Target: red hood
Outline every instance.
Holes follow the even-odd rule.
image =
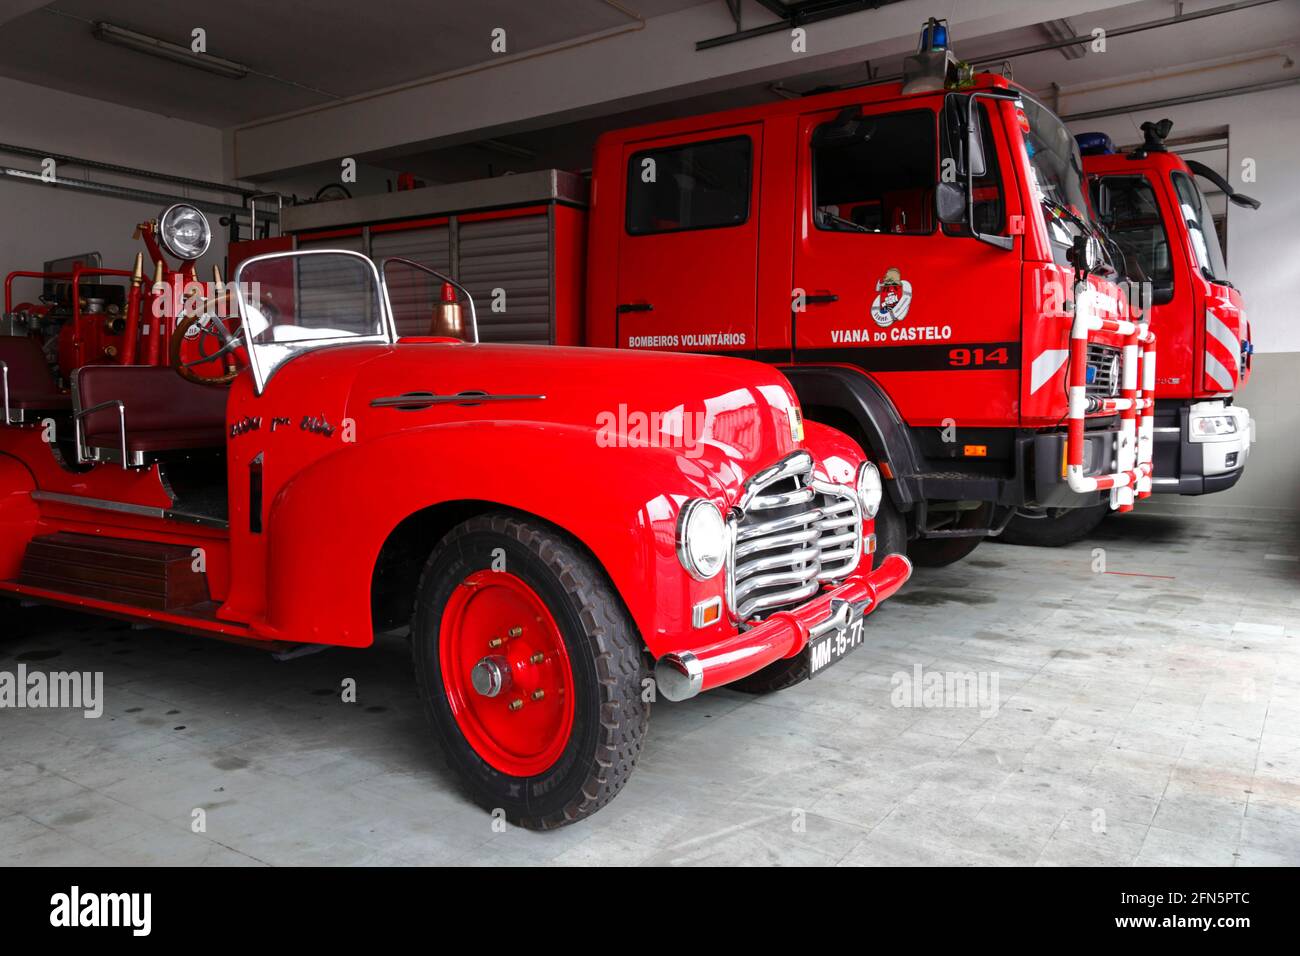
[[[702,468],[724,488],[734,488],[750,474],[798,448],[790,421],[797,402],[787,380],[772,367],[739,359],[655,352],[499,344],[470,345],[441,342],[399,342],[396,346],[364,345],[321,349],[290,361],[274,375],[262,400],[278,406],[292,395],[300,413],[355,422],[356,440],[364,442],[404,428],[446,422],[501,421],[590,430],[595,447],[648,447],[676,451],[690,469]],[[439,404],[404,412],[371,405],[377,400],[419,392],[449,397],[467,391],[520,398],[474,404]]]

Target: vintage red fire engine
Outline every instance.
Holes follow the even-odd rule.
[[[159,364],[86,363],[66,370],[72,394],[59,390],[35,335],[0,337],[6,418],[0,433],[0,593],[268,648],[298,644],[367,646],[379,632],[409,623],[418,686],[445,750],[477,799],[525,826],[548,829],[593,813],[620,789],[637,759],[655,691],[675,701],[724,684],[770,691],[817,673],[864,641],[863,619],[911,573],[906,557],[876,554],[872,520],[883,494],[879,473],[850,439],[823,426],[804,423],[789,384],[773,369],[734,359],[478,344],[474,301],[452,279],[398,257],[382,262],[345,250],[309,250],[252,257],[239,264],[232,287],[177,299],[209,239],[206,220],[190,207],[145,226],[182,263],[149,291],[134,290],[125,319],[141,342],[123,342],[124,353],[158,357]],[[398,339],[398,323],[427,333]]]

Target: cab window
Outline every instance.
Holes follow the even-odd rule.
[[[1093,207],[1101,209],[1100,190],[1105,190],[1107,211],[1105,225],[1125,256],[1126,271],[1134,278],[1150,281],[1155,289],[1172,291],[1173,269],[1168,238],[1154,191],[1149,181],[1144,176],[1107,176],[1092,180]]]
[[[750,137],[742,136],[642,151],[633,155],[628,163],[626,229],[631,236],[741,225],[748,220],[751,188],[752,146]]]
[[[860,124],[860,133],[848,141],[838,138],[817,146],[818,132],[814,130],[812,152],[814,219],[817,228],[828,231],[903,234],[928,234],[934,231],[934,188],[936,181],[936,117],[931,111],[925,110],[867,116]]]

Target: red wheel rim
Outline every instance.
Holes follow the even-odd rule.
[[[545,772],[559,759],[570,737],[573,721],[573,675],[567,652],[556,621],[538,594],[521,579],[509,573],[484,570],[471,573],[453,592],[442,615],[439,637],[439,654],[442,677],[451,711],[463,735],[478,755],[496,769],[511,776],[526,777]],[[492,695],[475,686],[473,673],[480,664],[480,677],[486,670],[501,677],[499,690]]]

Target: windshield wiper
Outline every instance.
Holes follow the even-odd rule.
[[[867,227],[824,210],[819,210],[819,215],[823,217],[823,221],[829,220],[849,227],[854,230],[866,233],[873,233],[876,231]]]

